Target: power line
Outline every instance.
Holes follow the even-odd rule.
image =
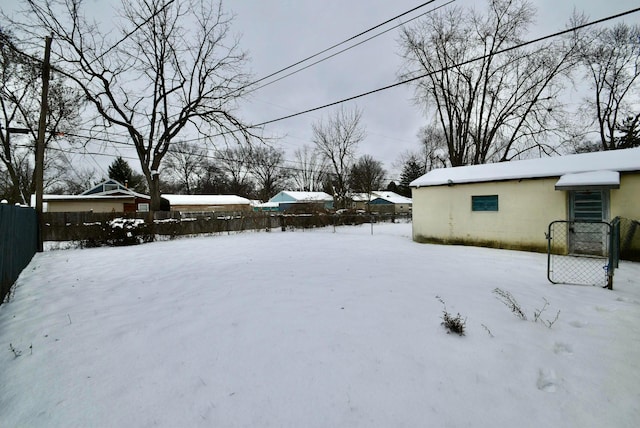
[[[498,55],[552,38],[556,37],[588,27],[638,12],[640,8],[636,8],[624,12],[584,24],[525,42],[487,54],[483,55],[431,72],[417,76],[392,84],[336,101],[316,107],[249,126],[247,129],[258,128],[270,124],[299,116],[354,100],[416,81],[434,74],[442,72],[490,57],[494,55]],[[213,137],[226,134],[222,133],[213,136]],[[237,131],[228,131],[232,133]]]
[[[591,26],[638,12],[640,8],[636,8],[624,12],[600,19],[574,27],[544,36],[506,48],[492,53],[476,57],[441,69],[433,72],[427,73],[392,84],[350,97],[317,107],[253,125],[247,128],[257,128],[269,124],[298,116],[360,98],[418,80],[429,76],[433,74],[441,72],[486,58],[492,55],[498,55],[552,38],[556,37]],[[214,137],[237,131],[229,131],[227,132],[209,136]],[[183,141],[202,141],[198,137],[197,139],[185,140]],[[127,145],[135,147],[132,143],[117,143]],[[104,141],[114,143],[112,140],[102,139]],[[102,140],[98,138],[92,138],[95,140]]]
[[[279,70],[276,71],[234,91],[238,91],[252,86],[297,66],[358,38],[387,24],[395,20],[399,19],[436,1],[437,0],[430,0],[399,14],[344,40]],[[357,43],[331,55],[281,77],[249,91],[253,92],[278,81],[309,68],[331,58],[360,45],[416,19],[452,3],[457,0],[450,0],[450,1],[412,18],[405,22],[394,26],[377,34]],[[110,50],[114,48],[128,38],[134,33],[144,24],[156,15],[154,14],[142,23],[137,25],[135,29],[128,33],[113,46],[99,56],[88,63],[91,64],[105,55]],[[35,61],[41,61],[32,56],[22,52],[12,45],[11,48],[17,52]],[[213,135],[212,137],[221,136],[234,133],[238,131],[226,131]],[[175,1],[171,0],[163,6],[161,11]],[[254,125],[240,129],[252,129],[262,125]],[[201,138],[183,140],[187,142],[196,141],[200,141]],[[112,142],[109,140],[103,140],[107,142]],[[54,70],[61,71],[53,67]]]
[[[249,84],[239,89],[244,89],[254,85],[306,62],[355,39],[361,36],[385,25],[391,22],[415,11],[436,1],[437,0],[430,0],[415,7],[368,29],[348,38],[343,41],[333,45],[319,52],[309,56],[288,66],[276,71]]]
[[[311,63],[301,68],[286,74],[285,75],[250,90],[246,93],[251,93],[277,82],[307,69],[327,60],[343,53],[391,31],[412,21],[435,11],[456,1],[457,0],[449,0],[449,1],[414,17],[406,21],[389,28],[357,43]],[[310,57],[295,64],[256,81],[249,85],[250,86],[289,69],[330,50],[345,43],[345,41]],[[436,0],[425,3],[421,7]],[[357,36],[355,36],[347,40],[348,41]],[[384,22],[387,23],[392,20],[389,20]],[[411,11],[415,11],[414,7]],[[373,28],[378,28],[378,26]]]
[[[65,149],[59,146],[55,147],[50,146],[46,149],[67,154],[73,154],[90,156],[98,166],[100,170],[104,173],[104,169],[95,161],[95,156],[101,156],[113,158],[117,156],[128,160],[139,161],[139,157],[127,156],[118,153],[117,155],[100,152],[92,152],[85,149],[81,153],[71,148]],[[198,157],[211,160],[229,162],[248,166],[252,164],[252,159],[236,159],[218,155],[220,154],[213,155],[207,153],[203,154],[199,154]],[[288,166],[284,164],[295,165],[299,165],[298,161],[287,159],[283,159],[283,164],[275,167],[280,170],[284,170],[296,172],[300,172],[307,171],[303,168],[294,166]],[[133,143],[115,141],[111,141],[104,139],[99,140],[110,142],[113,145],[117,144],[133,148],[135,147]],[[387,181],[398,181],[398,177],[387,176],[383,178]],[[188,152],[173,149],[172,152],[179,154],[191,154]],[[71,168],[75,171],[75,169],[66,156],[64,156],[66,161],[70,164]],[[18,147],[28,147],[23,145],[18,145]],[[71,135],[77,137],[83,137],[79,135]]]

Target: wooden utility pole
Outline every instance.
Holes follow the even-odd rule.
[[[43,252],[43,202],[44,180],[44,164],[46,123],[48,103],[48,91],[50,75],[50,54],[52,38],[48,35],[45,39],[45,54],[42,69],[42,83],[41,106],[38,129],[38,133],[35,150],[35,186],[36,202],[35,207],[37,215],[38,227],[38,233],[37,252]]]

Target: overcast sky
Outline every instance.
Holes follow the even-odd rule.
[[[326,0],[322,1],[300,0],[261,0],[257,1],[226,1],[226,7],[237,14],[234,27],[242,34],[242,46],[250,52],[251,69],[256,77],[262,77],[298,61],[426,2],[413,0]],[[394,83],[401,63],[398,44],[399,28],[355,48],[256,92],[242,110],[248,122],[261,122],[318,106]],[[363,112],[363,121],[367,131],[367,138],[359,148],[360,154],[369,154],[385,163],[391,175],[395,175],[391,167],[402,151],[418,148],[417,131],[427,122],[420,110],[412,101],[412,89],[408,85],[392,89],[347,103],[348,107],[358,106]],[[583,11],[593,20],[638,7],[638,0],[616,0],[612,1],[592,0],[573,1],[561,0],[532,0],[538,11],[537,25],[532,30],[532,36],[541,36],[564,29],[574,9]],[[310,141],[312,136],[311,124],[332,111],[328,109],[270,125],[266,130],[285,136],[282,141],[283,146],[290,151]],[[486,1],[458,0],[448,7],[474,5],[479,8],[484,8]],[[439,0],[403,18],[403,22],[447,1]],[[640,13],[626,18],[626,22],[640,22]],[[375,34],[394,25],[388,25],[369,34]]]
[[[424,3],[425,0],[249,0],[226,0],[223,7],[236,15],[232,30],[241,36],[241,47],[250,54],[249,70],[255,78],[261,78]],[[398,38],[400,29],[396,29],[310,68],[257,91],[242,103],[240,112],[245,122],[252,124],[259,123],[329,103],[391,84],[396,82],[400,64]],[[391,167],[403,151],[418,148],[417,131],[427,122],[420,109],[411,102],[412,87],[401,86],[347,103],[346,108],[359,107],[363,113],[363,124],[366,128],[367,138],[359,147],[359,155],[368,154],[383,162],[388,170],[390,178],[397,178],[397,172]],[[638,0],[531,0],[538,10],[537,23],[532,30],[532,37],[549,34],[564,29],[574,9],[585,12],[593,20],[638,7]],[[313,123],[335,110],[330,108],[268,125],[265,130],[266,134],[282,136],[281,144],[287,150],[287,159],[293,159],[292,153],[295,148],[311,143]],[[86,0],[86,4],[104,16],[120,4],[119,0]],[[438,0],[402,18],[402,22],[444,3],[448,0]],[[457,0],[451,4],[466,7],[471,5],[483,10],[487,2],[478,0]],[[640,23],[640,13],[624,18],[629,23]],[[364,37],[379,33],[400,22],[395,21]],[[0,0],[3,4],[12,0]]]

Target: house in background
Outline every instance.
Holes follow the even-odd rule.
[[[263,203],[259,202],[253,204],[253,211],[258,212],[275,212],[279,211],[280,206],[279,203],[275,202],[265,202]]]
[[[128,213],[143,212],[148,212],[150,207],[151,197],[132,191],[122,184],[114,180],[110,179],[103,182],[86,191],[79,195],[43,195],[43,212],[93,212],[97,213],[106,212]],[[31,196],[31,205],[35,206],[35,195]],[[166,207],[168,210],[168,202],[164,201]]]
[[[368,203],[369,211],[384,214],[406,214],[412,212],[412,199],[402,196],[390,191],[377,191],[371,201]]]
[[[547,248],[545,233],[550,223],[557,220],[576,220],[609,221],[617,216],[635,220],[640,220],[640,148],[590,153],[480,165],[438,169],[429,172],[411,183],[413,200],[413,240],[420,242],[429,242],[474,245],[545,252]]]
[[[236,195],[189,195],[163,194],[162,197],[168,200],[170,204],[170,211],[189,212],[232,212],[251,211],[252,205],[250,200]]]
[[[376,192],[372,192],[371,194],[367,193],[355,193],[350,196],[351,203],[350,206],[352,210],[366,210],[369,202],[376,197]]]
[[[378,190],[370,193],[356,193],[351,196],[351,208],[357,210],[364,210],[373,212],[397,214],[402,213],[407,213],[411,212],[412,202],[411,198],[407,198],[391,191]]]
[[[283,211],[300,209],[304,208],[327,209],[333,209],[333,197],[325,192],[284,191],[281,191],[267,202],[270,204],[278,204],[278,211]]]

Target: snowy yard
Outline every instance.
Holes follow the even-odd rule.
[[[613,291],[587,286],[552,285],[546,281],[546,255],[470,247],[428,245],[411,242],[411,224],[376,225],[372,236],[369,225],[293,232],[249,233],[185,239],[129,247],[52,251],[37,255],[18,280],[13,299],[0,307],[0,427],[8,427],[635,427],[640,426],[640,263],[622,263],[616,274]],[[447,334],[442,324],[443,306],[450,312],[466,318],[466,336]],[[510,292],[519,301],[529,320],[519,320],[492,292],[497,288]],[[545,298],[549,303],[540,319],[558,321],[550,328],[533,320],[535,310],[543,308]]]

